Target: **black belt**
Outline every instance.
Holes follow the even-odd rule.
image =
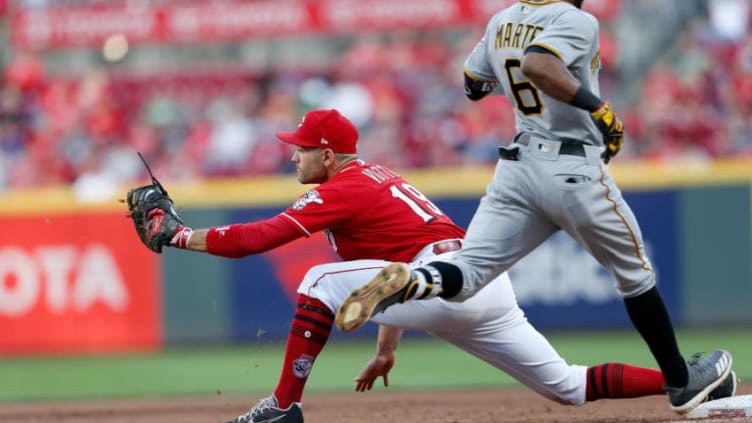
[[[560,144],[559,154],[571,155],[583,157],[587,157],[586,156],[585,150],[582,144],[564,142]]]
[[[561,141],[560,144],[559,154],[568,155],[572,155],[582,157],[586,157],[586,153],[583,144],[575,142]],[[499,147],[499,157],[506,160],[519,160],[519,150],[515,147],[503,147]],[[526,136],[519,136],[525,134],[518,134],[512,142],[523,145],[528,145],[530,139]]]

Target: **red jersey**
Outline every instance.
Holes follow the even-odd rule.
[[[308,236],[320,230],[324,231],[337,254],[344,260],[371,259],[381,259],[391,261],[409,262],[427,245],[441,240],[464,237],[464,230],[458,226],[425,196],[403,178],[385,167],[357,160],[346,165],[332,178],[304,194],[281,215],[289,220],[303,235]]]

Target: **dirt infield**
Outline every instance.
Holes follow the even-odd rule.
[[[527,390],[506,390],[413,392],[415,391],[383,391],[363,393],[311,394],[305,398],[304,407],[305,418],[307,423],[400,422],[438,422],[449,423],[472,422],[476,423],[495,422],[543,423],[548,422],[655,422],[682,421],[682,417],[670,412],[666,398],[661,396],[628,400],[601,400],[578,408],[563,406],[543,399]],[[38,422],[91,423],[96,422],[119,423],[207,423],[223,422],[245,410],[257,398],[223,395],[206,397],[185,397],[127,400],[102,400],[82,402],[8,403],[0,404],[0,422],[25,423]],[[752,384],[739,387],[738,394],[752,394]],[[745,419],[732,419],[734,423],[751,420]],[[713,419],[717,423],[723,420]]]

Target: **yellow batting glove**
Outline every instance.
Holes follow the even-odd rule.
[[[611,158],[618,154],[623,144],[624,136],[624,127],[622,123],[616,116],[610,104],[606,101],[602,106],[590,114],[592,118],[603,135],[605,150],[601,156],[605,163],[609,162]]]

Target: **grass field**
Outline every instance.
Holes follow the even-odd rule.
[[[20,358],[6,357],[0,360],[0,401],[135,397],[145,397],[224,393],[269,393],[275,386],[283,353],[283,344],[211,348],[175,348],[152,354],[93,356]],[[410,338],[404,340],[398,351],[397,363],[390,376],[390,390],[411,389],[468,389],[486,386],[517,387],[516,381],[448,344],[425,338]],[[645,345],[635,332],[557,333],[548,336],[552,343],[569,362],[590,365],[606,361],[616,361],[651,367],[655,365]],[[339,339],[330,343],[319,357],[308,383],[308,392],[353,390],[353,379],[371,356],[375,345],[371,342],[345,342]],[[734,355],[734,368],[743,381],[752,380],[752,328],[741,328],[731,330],[679,331],[678,336],[685,356],[697,351],[709,351],[717,347],[725,348]]]

